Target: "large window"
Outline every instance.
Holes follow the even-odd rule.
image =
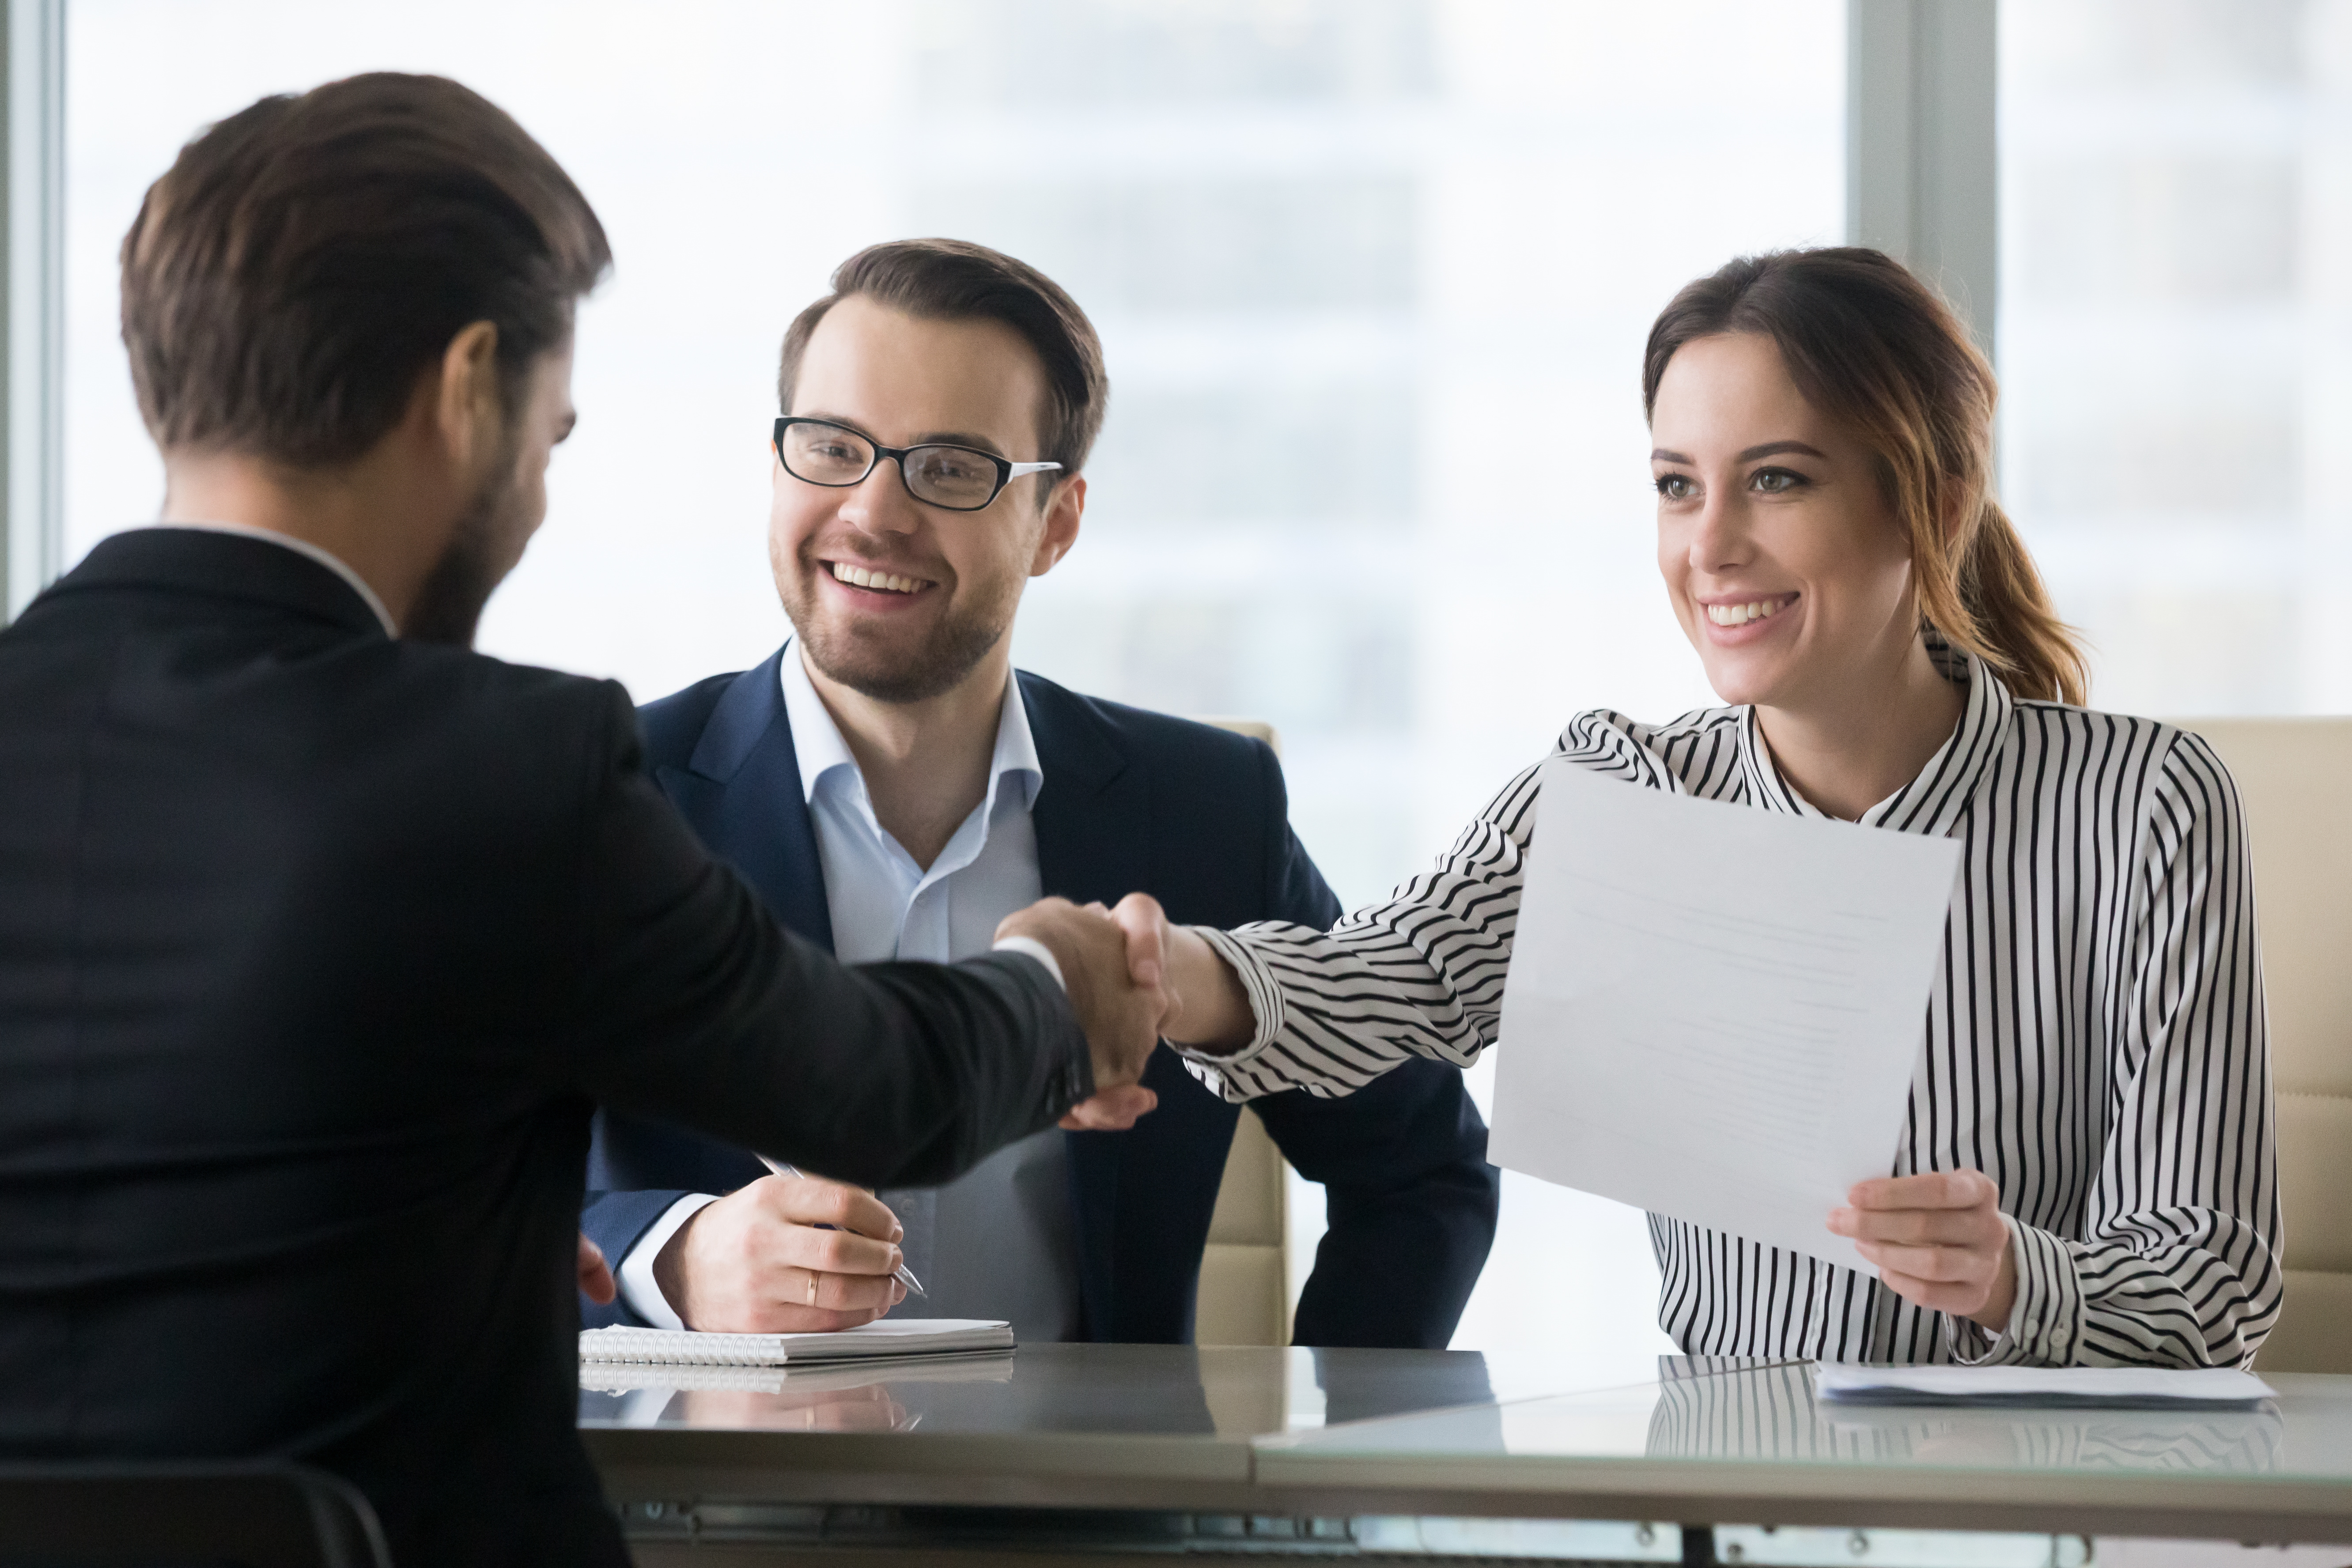
[[[2342,347],[2352,315],[2352,17],[2315,0],[2032,0],[2001,7],[2000,122],[2004,490],[2066,614],[2094,642],[2095,706],[2167,715],[2343,710],[2352,702],[2352,640],[2322,600],[2344,580],[2352,509],[2326,465],[2352,394]]]
[[[1368,900],[1418,868],[1581,706],[1665,717],[1710,699],[1657,585],[1637,371],[1643,332],[1673,288],[1744,248],[1836,240],[1843,212],[1843,6],[1839,0],[873,0],[852,5],[725,0],[663,5],[499,0],[325,7],[302,0],[72,0],[68,554],[155,511],[161,476],[139,429],[114,330],[114,250],[145,186],[194,128],[264,93],[382,67],[447,72],[504,103],[572,170],[610,226],[619,269],[580,323],[580,431],[552,470],[551,521],[484,624],[491,652],[622,678],[643,699],[762,658],[784,635],[762,552],[774,354],[783,326],[850,250],[884,237],[950,233],[1011,249],[1066,283],[1102,328],[1115,391],[1078,551],[1030,593],[1016,647],[1022,663],[1087,691],[1181,712],[1255,715],[1282,729],[1297,826],[1345,900]],[[1568,1373],[1639,1376],[1660,1348],[1647,1237],[1631,1210],[1510,1177],[1502,1235],[1457,1343],[1554,1349]]]

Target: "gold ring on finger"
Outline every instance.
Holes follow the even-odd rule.
[[[805,1304],[813,1308],[816,1302],[819,1280],[819,1272],[812,1270],[808,1277]]]

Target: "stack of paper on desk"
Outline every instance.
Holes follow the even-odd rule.
[[[1546,764],[1502,1007],[1490,1156],[1497,1164],[1713,1229],[1869,1271],[1853,1245],[1825,1227],[1854,1182],[1889,1174],[1899,1142],[1961,847],[1958,842],[1646,790],[1558,760]]]
[[[778,1366],[898,1357],[1012,1350],[1016,1343],[1009,1322],[997,1320],[886,1320],[839,1331],[763,1334],[700,1332],[619,1326],[584,1331],[580,1334],[580,1357],[584,1362],[714,1366]]]
[[[1812,1369],[1817,1395],[1826,1403],[1902,1405],[1958,1405],[2006,1407],[2244,1408],[2275,1396],[2275,1391],[2255,1374],[2236,1369],[2039,1368],[2007,1366],[1885,1366],[1822,1363]]]

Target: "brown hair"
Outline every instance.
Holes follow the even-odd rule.
[[[460,84],[436,77],[373,73],[262,100],[198,134],[148,192],[121,247],[121,327],[142,416],[160,447],[241,452],[305,468],[356,459],[400,421],[417,381],[468,323],[496,324],[500,376],[511,403],[530,363],[569,335],[574,304],[610,268],[610,248],[595,214],[562,167],[506,113]]]
[[[1100,342],[1089,320],[1068,293],[1035,268],[985,247],[955,239],[924,238],[881,243],[861,250],[839,265],[830,279],[832,292],[807,307],[792,323],[783,339],[778,384],[779,412],[791,414],[797,372],[808,343],[823,316],[844,299],[860,295],[922,320],[995,320],[1016,331],[1038,355],[1046,374],[1045,404],[1037,414],[1041,459],[1062,464],[1055,483],[1081,471],[1102,423],[1109,393]]]
[[[1886,502],[1909,540],[1923,619],[1953,646],[1983,658],[2018,696],[2081,704],[2086,700],[2087,670],[2081,645],[2055,615],[2031,555],[1990,491],[1996,382],[1990,366],[1948,306],[1903,266],[1874,248],[1841,247],[1784,251],[1738,258],[1680,290],[1652,326],[1643,367],[1644,415],[1652,414],[1664,369],[1679,348],[1697,338],[1746,331],[1771,337],[1799,391],[1815,408],[1870,446]]]

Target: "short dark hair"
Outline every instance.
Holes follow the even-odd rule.
[[[791,414],[797,371],[809,341],[823,316],[844,299],[861,296],[919,318],[936,320],[993,320],[1013,328],[1036,353],[1046,374],[1045,405],[1037,412],[1042,459],[1062,464],[1056,481],[1080,472],[1101,426],[1109,392],[1099,340],[1089,320],[1068,293],[1035,268],[983,246],[951,238],[920,238],[881,243],[861,250],[842,263],[831,276],[832,292],[806,308],[792,323],[783,339],[778,386],[780,414]]]
[[[162,447],[240,452],[308,469],[356,459],[399,423],[420,376],[468,323],[486,320],[498,327],[500,381],[511,404],[530,363],[567,338],[576,303],[609,269],[610,250],[598,217],[565,172],[511,117],[470,89],[444,78],[375,72],[263,100],[203,131],[149,190],[121,247],[121,326],[141,409],[150,433]]]

